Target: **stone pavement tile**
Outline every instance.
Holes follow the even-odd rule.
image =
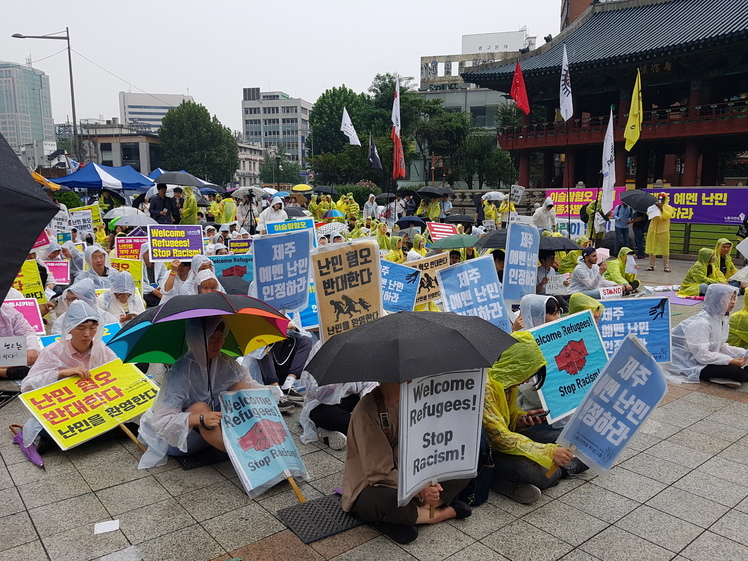
[[[553,561],[559,559],[572,550],[573,548],[570,544],[528,523],[521,520],[517,520],[504,528],[499,532],[495,532],[481,540],[483,544],[502,555],[514,561]]]
[[[651,417],[642,425],[640,430],[642,433],[651,435],[662,439],[666,439],[683,429],[667,422],[667,418],[664,420],[657,420]]]
[[[140,479],[97,491],[96,494],[109,513],[114,517],[122,513],[167,499],[171,496],[153,476],[148,476]]]
[[[665,440],[646,450],[648,453],[657,457],[674,462],[693,469],[705,462],[712,456],[707,453],[694,450],[667,440]]]
[[[0,552],[31,542],[39,540],[39,537],[35,529],[27,512],[23,511],[0,518],[0,528],[2,528],[2,539],[0,539]]]
[[[0,494],[0,517],[2,517],[27,510],[17,490],[13,486],[11,488],[4,490]]]
[[[644,476],[638,474],[621,467],[613,467],[606,476],[602,476],[595,480],[595,484],[599,486],[614,492],[624,492],[628,498],[635,500],[641,503],[645,502],[664,489],[667,485]]]
[[[47,561],[49,558],[40,540],[36,540],[4,551],[1,558],[9,560]]]
[[[656,412],[655,419],[683,428],[687,427],[694,423],[707,417],[715,411],[692,403],[691,404],[682,399],[667,404],[657,408]]]
[[[286,529],[286,526],[257,504],[249,505],[202,522],[202,526],[227,552],[259,540]]]
[[[696,404],[704,408],[709,409],[715,412],[725,409],[732,404],[732,400],[696,391],[697,392],[689,392],[683,396],[683,401]],[[667,391],[671,391],[669,387]]]
[[[320,448],[314,443],[310,443],[306,444],[301,441],[299,435],[293,432],[291,432],[292,439],[298,450],[301,456],[305,456],[311,453],[320,451]]]
[[[174,457],[167,456],[167,461],[165,465],[152,468],[147,468],[146,470],[150,475],[155,475],[176,469],[182,469],[181,466]]]
[[[707,528],[727,512],[729,508],[706,498],[696,495],[675,487],[669,487],[647,502],[646,505],[703,528]]]
[[[126,459],[114,461],[108,464],[99,464],[88,467],[84,469],[79,468],[79,472],[94,491],[96,491],[124,483],[150,476],[147,471],[138,469],[136,461],[122,448],[121,454],[126,455]]]
[[[0,490],[8,489],[15,486],[15,483],[10,475],[8,469],[0,459]]]
[[[213,464],[212,463],[212,467],[227,478],[231,478],[237,476],[236,470],[234,469],[233,465],[229,459],[224,461]]]
[[[457,526],[441,523],[430,525],[423,525],[419,527],[419,538],[413,543],[400,546],[407,552],[421,561],[441,561],[476,542],[473,538],[459,530]],[[425,548],[423,544],[429,544]]]
[[[748,513],[748,497],[744,499],[734,507],[737,510],[741,512]]]
[[[717,457],[736,462],[744,465],[748,465],[748,445],[737,443],[730,446],[719,453]]]
[[[721,457],[715,456],[699,467],[699,470],[712,476],[724,479],[739,485],[745,485],[748,481],[748,466],[740,463],[725,459]]]
[[[534,503],[530,504],[522,504],[496,492],[491,489],[487,502],[518,518],[526,514],[544,506],[554,500],[543,492],[540,499]]]
[[[637,502],[598,486],[594,483],[588,483],[562,496],[557,500],[576,508],[590,515],[612,524],[639,506]]]
[[[678,488],[700,496],[726,506],[733,507],[748,495],[748,487],[744,487],[708,473],[699,468],[685,476],[673,485]]]
[[[704,529],[656,509],[643,505],[614,524],[618,527],[676,553],[682,549],[702,533]]]
[[[94,523],[111,519],[110,515],[93,492],[85,493],[68,499],[29,510],[30,515],[41,538],[61,533],[72,528],[78,528],[85,532],[93,533]]]
[[[334,489],[342,486],[343,480],[343,471],[341,470],[336,472],[309,482],[317,490],[324,495],[332,494]]]
[[[70,460],[62,453],[47,454],[43,457],[45,465],[44,469],[40,468],[24,457],[22,462],[11,464],[6,467],[16,486],[38,481],[42,483],[73,474],[78,474],[77,470]]]
[[[124,447],[116,440],[108,441],[74,448],[64,453],[81,472],[101,465],[110,466],[118,462],[124,462],[128,463],[133,462],[133,458]]]
[[[683,446],[692,450],[703,452],[712,455],[716,455],[736,441],[720,438],[713,435],[707,435],[693,431],[690,429],[678,433],[669,438],[667,441]]]
[[[268,561],[324,561],[324,557],[310,546],[302,543],[289,529],[229,552],[230,558],[239,558],[247,560]]]
[[[100,558],[99,561],[142,561],[142,556],[137,547],[132,545],[111,553]]]
[[[380,559],[390,561],[412,561],[416,558],[411,555],[398,545],[383,536],[380,536],[331,559],[335,561],[359,561]]]
[[[91,492],[91,488],[77,471],[58,477],[45,478],[43,481],[37,481],[20,485],[17,488],[27,508],[34,508]]]
[[[325,559],[329,559],[348,551],[379,536],[379,532],[367,525],[363,525],[352,529],[309,544],[311,547]],[[275,534],[277,535],[284,535],[286,531]]]
[[[728,424],[726,425],[721,422],[714,419],[715,413],[708,417],[691,425],[685,433],[692,432],[714,437],[734,443],[742,438],[746,435],[745,429]],[[717,418],[721,418],[719,415]],[[742,419],[742,417],[736,417]]]
[[[660,437],[642,432],[638,432],[630,441],[627,447],[635,451],[643,451],[649,449],[663,441]]]
[[[591,554],[603,561],[627,561],[631,560],[642,561],[668,561],[673,557],[673,553],[669,551],[615,526],[611,526],[579,547],[583,550]]]
[[[51,559],[58,561],[86,561],[99,558],[110,553],[121,550],[130,545],[120,530],[98,534],[93,534],[93,525],[86,528],[71,528],[67,531],[42,538],[43,543]]]
[[[574,476],[561,479],[559,479],[557,485],[548,488],[542,491],[543,495],[553,499],[559,498],[561,496],[584,484],[586,480],[579,477]],[[625,453],[628,450],[624,450]],[[635,454],[637,452],[631,452]]]
[[[450,520],[447,523],[456,527],[461,531],[475,539],[481,539],[491,533],[499,530],[516,519],[516,517],[486,501],[485,503],[473,508],[472,515],[468,518],[461,520]]]
[[[707,531],[700,536],[680,553],[690,561],[741,560],[748,558],[748,547],[711,532]]]
[[[145,561],[204,561],[225,553],[225,550],[198,524],[173,532],[142,543],[136,546]]]
[[[735,429],[743,430],[743,438],[745,435],[745,431],[748,431],[748,416],[733,414],[731,410],[734,404],[724,410],[716,412],[709,416],[704,422],[710,422],[719,427],[729,427]]]
[[[498,554],[482,544],[478,542],[476,542],[447,558],[446,561],[508,561],[506,558]]]
[[[252,501],[243,490],[236,487],[232,482],[225,480],[176,497],[179,503],[199,522],[251,504]]]
[[[195,520],[173,497],[167,500],[123,513],[118,516],[120,523],[120,528],[131,544],[137,544],[194,525]]]
[[[740,543],[748,547],[748,514],[735,510],[733,510],[725,514],[725,515],[709,528],[710,531]]]
[[[739,391],[716,384],[709,384],[699,389],[699,392],[724,398],[734,402],[730,407],[731,411],[738,415],[748,416],[748,393],[743,391]]]
[[[299,501],[289,484],[285,484],[286,489],[285,491],[266,498],[262,495],[257,498],[257,503],[272,515],[277,518],[277,512],[282,509],[292,506],[298,505]],[[299,482],[298,485],[302,494],[308,501],[323,496],[323,494],[306,482]]]
[[[310,476],[310,480],[315,480],[326,476],[332,473],[340,471],[344,469],[344,462],[339,460],[323,451],[316,449],[316,451],[303,456],[304,463],[306,466]]]
[[[554,501],[544,507],[524,516],[522,520],[529,523],[538,528],[574,546],[578,546],[593,536],[607,528],[609,524],[599,519],[584,513],[576,508],[559,501]]]
[[[586,552],[581,549],[577,548],[566,555],[562,557],[560,561],[599,561],[599,558],[592,555]]]
[[[666,484],[671,484],[684,476],[691,471],[691,469],[681,465],[661,459],[646,452],[642,452],[620,464],[621,467],[638,474],[660,482]]]
[[[199,488],[205,487],[227,479],[211,466],[205,466],[190,470],[176,469],[160,473],[154,476],[157,480],[168,492],[177,497]]]

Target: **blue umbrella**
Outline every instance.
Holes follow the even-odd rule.
[[[288,192],[284,191],[279,191],[273,196],[277,196],[281,198],[289,197],[290,195]]]
[[[340,218],[345,217],[344,213],[336,209],[333,209],[326,211],[323,216],[323,218]]]
[[[201,188],[200,191],[203,195],[210,194],[214,195],[218,193],[217,192],[215,189],[207,187],[203,188]]]

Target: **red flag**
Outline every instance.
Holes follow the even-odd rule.
[[[391,136],[394,145],[393,162],[393,169],[392,176],[394,180],[400,177],[406,178],[404,153],[400,135],[400,111],[399,88],[399,76],[396,80],[396,88],[394,94],[392,113],[392,125]]]
[[[520,63],[521,62],[517,61],[510,92],[511,97],[516,101],[518,108],[522,110],[526,114],[530,114],[530,107]]]

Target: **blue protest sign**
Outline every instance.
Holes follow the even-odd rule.
[[[290,233],[262,236],[254,240],[253,247],[255,267],[255,276],[258,298],[280,310],[298,310],[307,307],[309,291],[311,236],[309,229]]]
[[[316,288],[313,281],[310,280],[309,285],[309,298],[307,307],[300,311],[301,327],[306,330],[319,328],[319,318],[317,310]]]
[[[381,260],[382,301],[384,310],[388,312],[413,311],[420,284],[421,270],[385,260]]]
[[[254,275],[254,270],[253,266],[254,258],[253,254],[232,254],[230,255],[209,256],[209,259],[213,262],[215,273],[218,278],[229,276],[237,276],[248,282],[252,282]]]
[[[628,333],[636,336],[658,363],[671,362],[671,323],[669,298],[664,298],[641,298],[608,300],[604,302],[605,309],[600,319],[598,326],[606,352],[610,357],[622,343]]]
[[[533,336],[547,362],[545,383],[538,393],[544,408],[550,411],[548,422],[553,423],[571,414],[580,403],[606,364],[608,358],[592,315],[588,309],[584,311],[528,330]]]
[[[535,226],[511,222],[508,229],[505,264],[503,279],[503,295],[505,300],[519,300],[526,294],[535,294],[536,290],[539,243],[539,231]]]
[[[667,391],[665,378],[658,364],[634,335],[628,335],[616,351],[562,432],[557,442],[563,446],[575,446],[574,452],[596,473],[604,473],[611,468],[625,447],[659,403]]]
[[[297,218],[280,222],[275,222],[267,223],[266,226],[268,235],[272,235],[293,232],[301,230],[308,230],[314,233],[315,226],[314,217],[307,217],[305,218]],[[317,247],[317,236],[313,236],[313,247]]]
[[[449,311],[462,315],[479,316],[507,332],[511,332],[511,326],[505,306],[499,281],[493,258],[489,256],[473,259],[437,271],[437,279],[442,292],[442,300],[445,311]]]
[[[120,324],[116,323],[108,324],[103,327],[102,338],[102,342],[106,344],[120,329]],[[52,334],[54,335],[41,336],[39,338],[43,347],[46,347],[61,339],[61,334]]]
[[[288,477],[309,478],[307,470],[279,411],[274,397],[271,391],[266,389],[246,390],[221,393],[223,441],[232,463],[249,497],[254,498]]]

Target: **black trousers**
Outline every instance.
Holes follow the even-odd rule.
[[[309,416],[318,428],[322,428],[331,431],[336,431],[347,435],[347,432],[352,411],[360,399],[358,395],[354,394],[342,399],[339,404],[331,405],[327,405],[321,404],[310,411]]]
[[[748,381],[748,373],[744,368],[732,365],[712,365],[704,366],[700,373],[700,379],[707,381],[713,378],[724,378],[734,380],[743,383]]]

